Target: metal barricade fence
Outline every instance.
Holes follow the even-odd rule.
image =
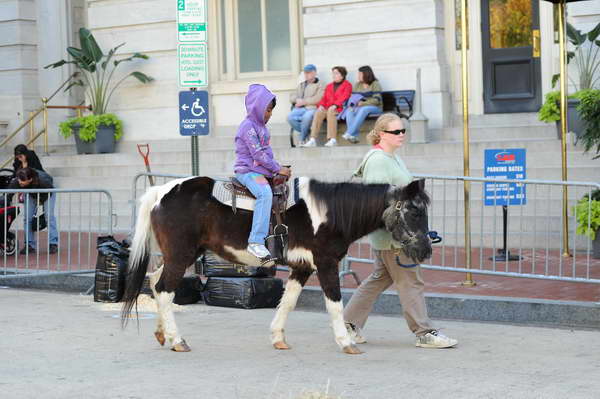
[[[600,184],[590,182],[492,179],[457,176],[414,175],[426,179],[426,189],[430,196],[429,227],[443,237],[442,243],[434,245],[433,255],[428,263],[421,266],[425,269],[565,281],[600,283],[600,261],[592,258],[592,240],[588,237],[577,234],[577,210],[574,206],[584,195],[588,195],[587,205],[591,207],[590,195],[593,190],[600,188]],[[350,266],[354,263],[374,263],[367,241],[363,238],[353,245],[349,255],[343,260],[340,278],[350,274],[359,280]],[[504,192],[510,183],[522,188],[527,197],[513,196],[513,204],[506,204],[507,220],[506,228],[507,248],[513,261],[497,251],[503,247],[503,211],[497,203],[497,192]],[[471,268],[465,264],[465,229],[463,192],[465,183],[469,184],[471,195],[470,205]],[[563,247],[562,191],[564,187],[568,190],[568,252],[571,256],[566,256],[567,248]],[[484,188],[493,199],[491,206],[485,206]],[[592,225],[588,215],[587,225]]]
[[[154,185],[162,185],[171,180],[189,177],[192,175],[158,173],[148,172],[138,173],[133,179],[130,204],[132,209],[131,218],[130,235],[134,233],[137,216],[137,202],[150,185],[149,183],[150,177],[154,177]],[[144,179],[140,182],[140,178],[144,177]]]
[[[591,239],[576,234],[577,216],[572,206],[585,194],[591,194],[592,190],[600,188],[599,183],[532,180],[506,180],[456,176],[441,176],[417,174],[416,178],[426,178],[426,189],[431,198],[429,217],[430,230],[436,230],[443,238],[442,243],[434,245],[434,253],[429,263],[422,265],[425,269],[568,281],[600,283],[600,260],[591,259]],[[518,260],[510,261],[500,259],[497,250],[502,247],[503,227],[501,206],[484,206],[484,188],[487,182],[494,192],[509,183],[523,185],[527,196],[522,205],[507,205],[507,247]],[[340,280],[351,274],[359,284],[358,276],[350,266],[354,263],[374,263],[368,240],[365,236],[353,244],[348,256],[343,259],[340,272]],[[463,191],[465,182],[471,185],[471,217],[472,263],[471,268],[467,268],[464,261],[464,208]],[[136,201],[148,186],[148,178],[140,184],[140,177],[154,176],[158,184],[163,184],[172,179],[190,177],[186,175],[152,173],[140,173],[134,179],[132,186],[132,232],[135,225]],[[569,195],[569,240],[571,257],[562,257],[562,188],[567,186]]]
[[[96,237],[103,235],[113,235],[113,199],[108,191],[100,189],[12,189],[0,191],[0,279],[18,276],[36,276],[93,272],[96,264]]]

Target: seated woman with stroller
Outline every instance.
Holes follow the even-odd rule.
[[[20,254],[30,254],[36,252],[36,241],[33,230],[38,230],[40,222],[39,218],[34,221],[39,204],[43,206],[45,218],[48,222],[49,236],[49,244],[48,253],[53,254],[58,251],[58,234],[54,212],[55,202],[55,194],[41,193],[29,193],[23,196],[25,243],[24,247],[21,249]],[[30,167],[26,167],[18,170],[16,174],[16,178],[9,184],[8,189],[49,189],[54,188],[53,183],[53,178],[45,172]]]
[[[16,173],[20,169],[28,167],[36,169],[44,172],[41,162],[38,157],[34,150],[30,150],[23,144],[18,144],[14,149],[14,157],[13,168]]]
[[[358,69],[358,80],[353,89],[353,98],[355,94],[362,95],[356,104],[350,105],[345,114],[347,130],[341,137],[352,143],[359,143],[359,130],[365,119],[371,114],[378,115],[382,113],[382,105],[383,105],[381,93],[382,89],[380,83],[376,78],[370,66],[363,66]]]

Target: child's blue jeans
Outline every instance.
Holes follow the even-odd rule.
[[[270,185],[263,174],[252,172],[242,174],[236,174],[236,178],[249,189],[256,198],[255,208],[253,214],[252,229],[247,243],[253,243],[265,245],[265,239],[268,234],[269,224],[272,205],[272,191]]]

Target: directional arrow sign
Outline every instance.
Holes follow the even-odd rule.
[[[207,0],[177,0],[177,15],[178,37],[178,42],[190,42],[207,41]]]
[[[179,44],[178,47],[179,84],[182,87],[197,87],[208,86],[207,71],[207,50],[206,43],[191,43],[187,44]]]

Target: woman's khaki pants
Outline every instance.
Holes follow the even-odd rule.
[[[419,336],[434,330],[428,315],[424,295],[424,283],[422,279],[419,266],[408,268],[400,266],[396,263],[396,253],[392,250],[374,251],[375,257],[375,269],[367,279],[363,281],[351,298],[344,310],[344,320],[362,329],[365,324],[374,304],[381,293],[393,284],[397,290],[405,319],[411,331]],[[415,263],[402,254],[399,259],[402,264],[410,264]]]
[[[329,139],[336,138],[337,134],[337,117],[338,113],[336,107],[331,107],[326,110],[317,109],[314,115],[311,127],[311,137],[316,139],[318,136],[324,119],[327,119],[327,138]]]

